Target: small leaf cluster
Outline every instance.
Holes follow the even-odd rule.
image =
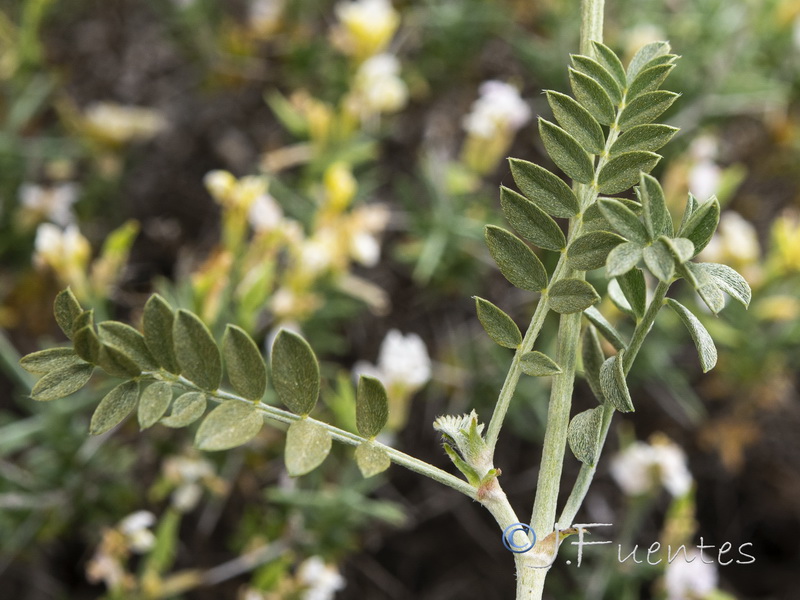
[[[628,357],[629,343],[594,307],[601,295],[585,278],[585,272],[605,267],[608,297],[637,323],[633,336],[645,337],[662,303],[673,309],[688,328],[698,350],[704,372],[714,367],[717,352],[707,331],[687,308],[672,299],[663,299],[670,283],[685,278],[715,315],[724,305],[723,291],[747,307],[751,293],[743,277],[725,265],[691,262],[709,242],[719,222],[720,207],[716,197],[700,203],[690,194],[680,226],[675,229],[660,183],[649,174],[661,158],[656,152],[671,139],[678,129],[654,122],[680,95],[659,89],[678,59],[665,41],[644,45],[625,69],[611,48],[593,41],[593,56],[572,56],[569,74],[572,96],[554,91],[545,92],[556,122],[540,118],[539,131],[545,149],[556,166],[575,182],[572,188],[552,171],[524,160],[510,159],[511,172],[520,192],[501,186],[500,197],[504,216],[519,236],[494,224],[486,227],[485,235],[490,254],[507,280],[520,289],[541,293],[545,308],[561,314],[582,313],[587,319],[581,351],[584,375],[601,406],[574,416],[567,438],[575,456],[584,463],[593,464],[598,457],[605,405],[623,413],[635,410],[625,378],[639,346]],[[520,349],[525,342],[513,319],[492,303],[476,297],[478,318],[492,340],[505,348]],[[517,364],[524,373],[535,376],[558,375],[563,371],[554,360],[525,346]],[[528,244],[563,254],[557,268],[551,275]],[[662,297],[650,304],[645,269],[664,287]],[[614,347],[616,354],[606,357],[600,335]],[[634,187],[635,199],[612,197]],[[565,235],[556,219],[569,219],[569,235]]]
[[[69,288],[58,294],[54,306],[55,319],[73,347],[46,349],[23,357],[19,364],[31,373],[43,375],[30,392],[33,400],[50,401],[65,397],[85,387],[97,367],[110,376],[125,380],[102,398],[91,419],[90,434],[104,434],[135,412],[142,431],[158,423],[171,428],[183,428],[200,421],[194,442],[202,450],[222,450],[242,445],[258,434],[267,414],[289,424],[286,445],[286,464],[289,475],[298,476],[310,472],[324,461],[332,447],[332,428],[308,417],[317,404],[321,386],[319,365],[313,350],[301,336],[283,329],[274,340],[269,370],[255,341],[241,328],[228,324],[220,345],[200,318],[186,309],[175,310],[157,293],[148,300],[143,310],[142,331],[117,321],[94,322],[93,310],[84,310]],[[361,377],[356,394],[356,426],[363,439],[356,451],[356,460],[365,477],[384,471],[390,464],[389,455],[374,440],[388,420],[388,399],[382,384],[374,378]],[[267,390],[269,371],[275,393],[291,413],[260,403]],[[233,393],[220,389],[225,374]],[[219,404],[208,412],[209,400]]]

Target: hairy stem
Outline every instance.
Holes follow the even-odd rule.
[[[582,16],[581,29],[580,52],[584,55],[589,56],[593,56],[592,41],[603,42],[603,30],[604,0],[583,0],[582,5]]]
[[[548,312],[547,294],[544,290],[525,335],[523,341],[517,349],[500,393],[487,429],[486,442],[490,452],[490,460],[493,460],[494,452],[501,428],[510,403],[516,389],[521,373],[521,357],[526,353],[531,351],[540,332]],[[563,252],[550,280],[548,288],[561,278],[563,272],[566,267],[566,253]]]
[[[575,364],[578,350],[582,313],[562,315],[559,327],[557,361],[563,371],[555,376],[551,393],[542,459],[531,521],[533,529],[541,536],[549,535],[554,525],[562,469],[565,450],[575,373]],[[584,55],[593,56],[592,40],[603,42],[603,22],[604,0],[582,0],[582,16],[580,50]],[[518,579],[517,600],[538,600],[542,598],[548,569],[531,569],[517,561]],[[596,184],[590,186],[578,186],[578,191],[584,198],[580,205],[583,211],[596,200],[598,192]],[[612,125],[605,150],[599,159],[595,172],[595,183],[600,169],[605,164],[610,146],[618,134],[618,129]],[[572,219],[570,225],[570,238],[577,237],[582,227],[582,219]],[[583,273],[573,273],[572,276],[583,277]],[[520,573],[520,567],[526,572]]]
[[[625,374],[629,372],[646,336],[649,332],[663,303],[670,285],[669,283],[659,282],[652,299],[644,315],[638,322],[623,359],[623,366]],[[560,516],[556,528],[570,527],[583,502],[594,477],[596,466],[583,464],[581,468],[568,500]],[[614,412],[613,407],[606,403],[603,413],[599,450],[598,455],[602,452]]]

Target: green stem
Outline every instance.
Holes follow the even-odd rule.
[[[546,290],[544,290],[532,317],[531,322],[524,337],[523,341],[517,349],[501,390],[487,429],[486,440],[490,458],[489,462],[493,462],[494,452],[502,425],[512,398],[516,389],[521,373],[521,356],[531,351],[540,332],[548,312],[548,306]],[[561,278],[561,274],[566,267],[566,252],[563,252],[551,277],[548,288]]]
[[[583,0],[582,5],[581,39],[580,44],[580,53],[586,56],[593,56],[594,52],[591,42],[594,41],[603,42],[603,28],[604,0]]]
[[[623,358],[623,366],[625,374],[629,372],[646,336],[649,332],[663,303],[670,285],[669,283],[659,282],[646,312],[638,322]],[[556,525],[558,529],[569,527],[572,523],[583,502],[594,477],[596,466],[583,464],[567,502]],[[599,456],[604,446],[614,411],[610,404],[605,404],[603,414],[599,449],[597,455]]]
[[[393,462],[410,470],[418,473],[454,489],[473,499],[477,499],[477,489],[464,480],[458,478],[443,470],[393,448],[372,440],[372,444],[383,449]],[[219,389],[213,392],[209,392],[200,388],[194,383],[182,376],[176,376],[163,370],[143,373],[143,375],[180,384],[190,389],[204,392],[210,398],[221,401],[238,401],[250,404],[254,403],[238,395]],[[309,421],[327,430],[333,439],[339,442],[353,446],[358,446],[367,439],[324,422],[308,417],[304,417]],[[258,401],[255,405],[262,411],[267,418],[273,421],[289,424],[304,418],[288,411]]]
[[[565,451],[575,373],[575,364],[578,350],[582,313],[561,315],[558,337],[557,361],[563,371],[555,376],[551,393],[542,458],[531,521],[533,529],[542,538],[553,531]],[[592,40],[602,42],[604,0],[582,0],[582,17],[580,50],[584,55],[593,56]],[[538,600],[542,598],[548,569],[528,569],[518,561],[518,580],[517,599]],[[618,134],[616,123],[610,129],[605,149],[597,162],[593,186],[577,186],[585,200],[580,203],[582,212],[594,202],[598,194],[596,182],[600,170],[607,160],[609,148]],[[577,237],[582,227],[582,218],[577,218],[570,221],[570,238]],[[583,273],[571,272],[567,275],[583,278]]]
[[[554,377],[550,399],[541,465],[531,521],[533,529],[539,536],[544,537],[551,533],[555,519],[556,508],[565,451],[575,374],[576,358],[578,351],[582,312],[561,315],[558,337],[556,360],[562,371]]]

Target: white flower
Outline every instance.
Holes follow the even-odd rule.
[[[713,563],[706,563],[695,553],[689,552],[684,561],[683,557],[678,557],[667,566],[664,580],[668,600],[700,600],[716,589],[718,584],[718,575],[716,567]]]
[[[155,537],[149,528],[155,524],[156,519],[152,512],[146,511],[138,511],[128,516],[121,521],[118,527],[119,531],[125,535],[132,551],[138,553],[143,553],[151,549],[155,543]]]
[[[126,106],[104,102],[97,102],[88,106],[84,112],[84,118],[89,129],[97,135],[111,142],[120,144],[131,141],[143,141],[153,137],[166,127],[166,119],[158,112],[150,108]]]
[[[203,488],[196,483],[183,484],[172,493],[171,500],[173,507],[180,512],[186,513],[192,511],[198,504],[202,496]]]
[[[45,219],[64,227],[75,221],[71,206],[77,201],[78,193],[78,186],[73,183],[62,183],[49,187],[45,187],[29,183],[23,183],[19,189],[19,198],[23,208],[40,215]]]
[[[721,168],[712,160],[704,159],[693,166],[690,170],[688,177],[688,187],[690,192],[701,201],[705,201],[718,191],[722,172]]]
[[[624,451],[613,458],[611,464],[611,475],[626,494],[634,496],[650,492],[657,485],[662,485],[675,497],[683,496],[691,489],[692,479],[686,464],[686,458],[681,448],[671,442],[659,441],[653,445],[638,441],[628,446]]]
[[[336,592],[344,588],[346,583],[344,579],[338,571],[336,567],[332,565],[326,565],[322,559],[316,555],[305,560],[300,566],[298,570],[298,580],[304,585],[308,587],[303,596],[303,600],[330,600],[334,598]]]
[[[736,261],[743,264],[750,264],[758,261],[760,257],[760,248],[756,231],[752,224],[737,213],[729,210],[724,212],[721,216],[718,228],[708,245],[701,252],[700,257],[703,261],[728,263],[726,262]]]
[[[463,127],[469,134],[482,138],[491,139],[497,135],[515,131],[522,127],[531,118],[531,110],[527,103],[521,98],[517,89],[511,85],[500,81],[491,80],[483,83],[479,89],[480,96],[473,104],[470,113],[463,119]]]
[[[373,376],[381,380],[387,387],[399,384],[412,391],[419,389],[431,379],[431,361],[424,342],[417,334],[412,333],[405,336],[398,331],[393,329],[388,332],[381,345],[377,367],[359,360],[354,369],[357,374],[363,374]]]
[[[314,275],[324,272],[330,267],[335,256],[339,255],[338,248],[339,244],[337,239],[336,232],[329,229],[320,229],[312,237],[308,239],[301,245],[298,262],[304,272]]]
[[[69,266],[84,266],[88,261],[91,251],[88,240],[83,236],[75,225],[70,225],[64,230],[55,225],[48,223],[43,223],[38,226],[34,245],[35,249],[33,258],[34,264],[40,267],[48,266],[58,272]]]
[[[722,170],[715,161],[718,154],[718,141],[713,135],[701,135],[692,142],[688,151],[695,162],[688,174],[688,183],[689,191],[700,200],[704,201],[715,194],[718,190],[722,174]]]
[[[275,230],[281,223],[283,219],[283,212],[280,206],[274,198],[268,194],[262,194],[255,199],[248,212],[248,217],[250,224],[254,231],[259,232],[266,232]]]
[[[371,115],[389,112],[394,112],[404,107],[408,98],[408,89],[404,81],[399,77],[400,71],[400,63],[394,55],[388,54],[379,54],[368,59],[360,67],[355,76],[354,94],[358,110],[366,115]]]
[[[380,256],[380,243],[376,237],[366,232],[359,232],[350,238],[350,254],[356,261],[367,267],[373,267],[378,263]]]
[[[705,134],[707,135],[701,135],[693,140],[689,148],[689,152],[692,157],[698,161],[707,160],[713,160],[717,158],[718,152],[718,141],[714,136]]]
[[[177,486],[171,497],[172,505],[181,512],[188,512],[194,509],[202,497],[203,488],[198,482],[211,480],[215,476],[213,467],[209,461],[203,459],[184,456],[169,457],[165,462],[163,468],[165,476]]]

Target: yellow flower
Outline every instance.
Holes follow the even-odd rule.
[[[207,189],[218,203],[225,208],[234,209],[248,210],[258,198],[267,193],[268,183],[265,178],[258,176],[246,176],[237,180],[231,173],[223,170],[215,170],[210,172],[205,176],[204,181]]]
[[[773,247],[769,259],[774,262],[775,266],[779,272],[787,272],[800,271],[800,213],[787,211],[774,222],[772,229],[772,237]]]
[[[339,22],[338,26],[333,30],[332,35],[334,45],[346,54],[354,57],[360,61],[379,53],[389,44],[400,22],[399,14],[395,11],[389,0],[357,0],[353,2],[344,2],[337,4],[335,9]]]
[[[324,174],[324,184],[327,200],[327,204],[330,209],[337,213],[342,211],[348,207],[356,193],[357,189],[357,183],[348,164],[341,162],[336,162],[327,168]]]

